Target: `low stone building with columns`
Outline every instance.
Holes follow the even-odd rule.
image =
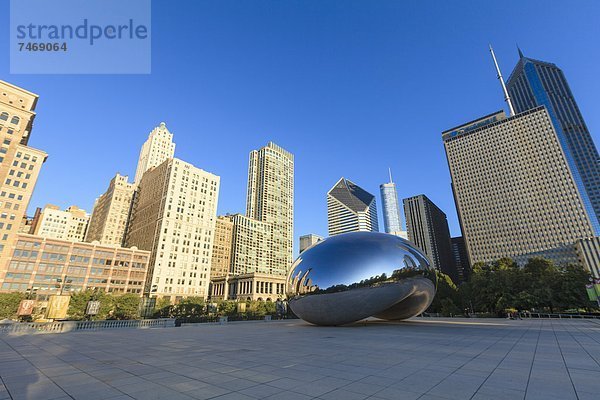
[[[211,296],[211,301],[226,300],[245,301],[249,300],[268,301],[274,301],[285,298],[285,293],[286,277],[267,274],[255,273],[248,273],[246,274],[224,276],[212,279]]]

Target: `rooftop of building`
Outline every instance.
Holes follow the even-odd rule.
[[[145,253],[150,254],[150,251],[142,250],[134,246],[128,248],[117,245],[111,244],[103,244],[97,241],[87,242],[73,241],[62,239],[50,238],[42,236],[32,234],[24,233],[18,233],[14,236],[16,237],[15,243],[20,239],[29,239],[30,241],[47,242],[54,244],[60,244],[68,246],[87,247],[100,249],[113,250],[117,250],[134,251],[140,253]]]
[[[330,195],[355,212],[359,212],[364,211],[369,208],[370,204],[374,200],[374,196],[351,181],[343,177],[332,187],[328,193]]]

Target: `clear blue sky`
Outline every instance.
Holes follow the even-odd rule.
[[[600,1],[592,1],[333,1],[160,1],[153,1],[152,75],[9,75],[8,28],[0,29],[0,78],[40,94],[31,145],[49,153],[28,212],[49,202],[65,207],[73,203],[91,211],[95,197],[103,192],[116,171],[133,177],[140,147],[151,129],[164,120],[175,136],[177,157],[221,176],[219,213],[244,212],[248,152],[273,140],[296,155],[296,236],[307,233],[327,234],[326,192],[343,175],[377,196],[380,208],[379,184],[387,180],[387,167],[392,167],[400,198],[424,193],[446,212],[454,236],[460,232],[450,186],[450,181],[440,131],[505,107],[487,47],[492,42],[506,78],[517,60],[516,42],[527,56],[556,63],[564,70],[595,141],[599,141],[600,66]],[[2,25],[8,26],[8,1],[0,2]]]

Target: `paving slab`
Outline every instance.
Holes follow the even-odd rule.
[[[51,399],[203,399],[238,400],[260,399],[379,400],[540,399],[595,399],[600,391],[600,321],[562,319],[558,320],[526,320],[415,318],[404,322],[371,322],[341,327],[316,327],[298,320],[191,325],[175,328],[134,330],[129,329],[51,334],[0,336],[0,399],[46,400]]]

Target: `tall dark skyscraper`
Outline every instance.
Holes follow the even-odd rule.
[[[409,240],[418,246],[429,258],[435,268],[451,277],[454,282],[459,282],[454,263],[454,258],[452,253],[450,233],[447,221],[446,214],[440,209],[425,195],[417,195],[403,200],[404,209]]]
[[[544,105],[549,114],[561,146],[566,154],[567,161],[579,190],[587,212],[594,215],[596,220],[600,220],[600,160],[598,152],[586,125],[562,70],[554,64],[527,58],[519,51],[520,58],[507,83],[507,88],[513,103],[516,112],[519,113]]]
[[[451,238],[451,244],[458,281],[455,283],[460,283],[466,281],[470,275],[471,267],[469,263],[468,255],[464,239],[462,236]]]

